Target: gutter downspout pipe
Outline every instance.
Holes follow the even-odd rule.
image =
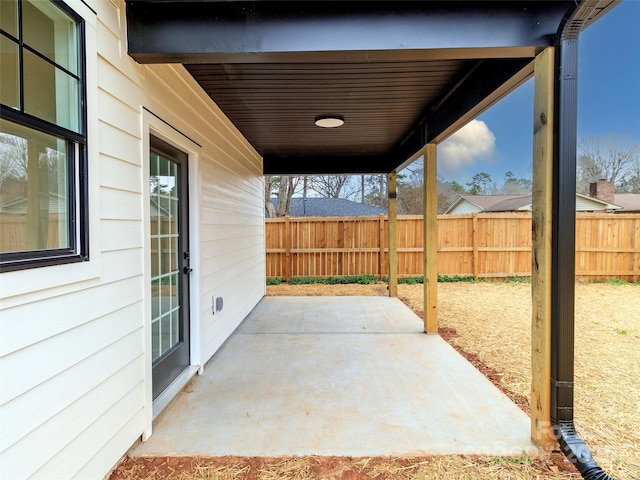
[[[593,459],[590,450],[576,432],[573,413],[574,397],[574,320],[575,288],[575,242],[577,107],[578,37],[585,23],[598,5],[599,0],[584,0],[575,4],[565,16],[556,36],[556,63],[554,84],[555,110],[555,131],[553,175],[555,179],[553,187],[551,314],[551,420],[553,431],[563,453],[577,468],[585,480],[614,480],[601,469]]]

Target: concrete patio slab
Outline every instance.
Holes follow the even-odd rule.
[[[135,446],[129,454],[136,456],[156,455],[263,456],[298,455],[382,456],[391,455],[455,454],[519,455],[524,451],[533,456],[538,451],[529,439],[529,418],[470,364],[438,336],[424,335],[421,320],[399,300],[385,297],[265,297],[205,368],[205,372],[177,397],[157,419],[150,440]]]

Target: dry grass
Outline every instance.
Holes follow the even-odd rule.
[[[376,479],[383,480],[416,480],[420,479],[443,480],[476,480],[480,478],[495,480],[559,480],[571,478],[575,475],[554,471],[555,466],[542,460],[520,459],[509,459],[490,457],[439,456],[414,458],[392,457],[355,458],[343,457],[307,457],[284,458],[233,457],[211,458],[146,458],[134,460],[129,459],[117,468],[110,480],[157,480],[161,479],[184,480],[188,479],[199,480],[303,480],[307,479],[352,480]]]
[[[640,417],[637,410],[640,403],[640,382],[637,375],[640,356],[640,287],[636,285],[578,284],[576,288],[575,420],[578,431],[592,450],[594,457],[607,472],[620,480],[640,478]],[[530,327],[531,317],[530,284],[467,283],[438,284],[440,325],[455,329],[458,336],[449,341],[465,350],[477,354],[480,360],[500,373],[500,385],[504,390],[530,398]],[[414,309],[422,309],[422,286],[401,286],[399,292]]]
[[[575,414],[578,431],[591,448],[595,459],[609,474],[620,480],[640,480],[640,381],[637,376],[640,351],[640,285],[577,284],[576,289],[576,371]],[[199,479],[260,480],[322,478],[339,480],[379,479],[496,480],[563,479],[580,477],[564,472],[567,463],[555,455],[551,460],[513,459],[484,457],[440,456],[439,457],[354,459],[345,457],[257,458],[198,458],[194,459],[166,458],[127,460],[114,473],[112,480]],[[448,340],[458,348],[475,355],[492,372],[491,379],[512,396],[528,399],[530,384],[530,329],[531,315],[530,284],[472,283],[452,283],[438,285],[439,323],[450,333]],[[386,285],[284,285],[267,287],[268,295],[387,295]],[[416,311],[422,310],[422,285],[399,285],[399,296]]]

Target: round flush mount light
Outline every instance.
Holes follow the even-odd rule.
[[[315,125],[319,127],[326,128],[334,128],[342,126],[344,123],[344,117],[336,115],[329,116],[320,116],[316,117],[315,121]]]

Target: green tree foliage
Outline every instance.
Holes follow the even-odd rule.
[[[491,194],[494,186],[494,184],[489,174],[485,172],[479,172],[474,174],[471,181],[467,183],[467,193],[474,195],[487,195]]]
[[[532,189],[532,182],[530,179],[522,178],[516,178],[512,171],[505,172],[504,181],[499,193],[506,195],[513,195],[526,194],[531,193]]]

